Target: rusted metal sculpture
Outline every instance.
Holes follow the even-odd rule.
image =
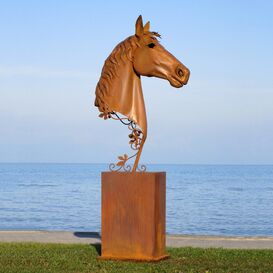
[[[189,78],[190,72],[186,67],[162,46],[157,39],[161,36],[156,32],[150,32],[150,23],[148,22],[143,26],[142,18],[140,15],[136,22],[135,35],[129,37],[115,47],[111,54],[106,60],[102,70],[101,76],[96,88],[96,95],[95,104],[99,109],[100,113],[99,117],[106,119],[113,118],[111,119],[119,120],[124,124],[128,126],[131,131],[129,136],[131,148],[137,152],[130,157],[126,154],[118,157],[119,161],[117,164],[110,164],[110,170],[115,171],[123,170],[126,171],[145,171],[145,166],[138,167],[140,157],[147,135],[147,123],[145,107],[141,85],[140,76],[156,77],[168,80],[173,87],[179,88],[186,84]],[[127,161],[136,156],[133,167],[126,165]]]

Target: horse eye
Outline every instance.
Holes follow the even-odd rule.
[[[152,48],[156,45],[153,43],[152,43],[148,44],[149,49],[150,48]]]

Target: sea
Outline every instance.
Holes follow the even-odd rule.
[[[148,165],[148,171],[165,171],[167,175],[166,206],[166,229],[168,234],[204,235],[241,236],[273,236],[273,165],[169,165]],[[74,231],[89,231],[100,232],[101,201],[101,191],[100,178],[101,172],[108,169],[107,164],[63,164],[41,163],[0,163],[0,230],[51,230]]]

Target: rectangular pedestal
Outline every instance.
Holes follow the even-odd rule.
[[[152,261],[163,259],[167,257],[165,250],[165,226],[166,180],[166,172],[160,172],[132,173],[116,172],[102,172],[102,227],[101,236],[102,242],[101,259],[141,260]]]

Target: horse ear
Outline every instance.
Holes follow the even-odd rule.
[[[135,28],[136,30],[135,29],[135,34],[138,38],[139,37],[143,35],[143,25],[142,16],[140,15],[137,19]]]
[[[144,28],[144,32],[149,32],[150,28],[150,22],[148,21],[144,26],[143,30]]]

